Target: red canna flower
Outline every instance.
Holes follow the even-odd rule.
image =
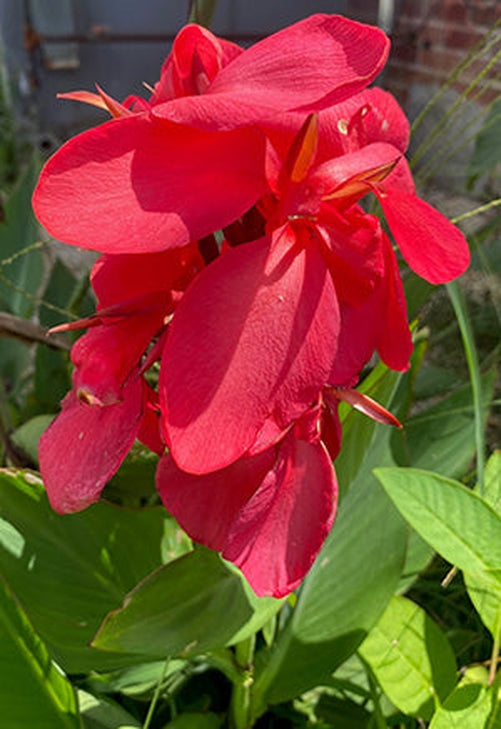
[[[393,97],[377,89],[363,90],[383,68],[389,45],[382,31],[335,16],[316,15],[276,34],[245,51],[194,25],[180,32],[148,102],[132,97],[119,104],[102,91],[67,95],[106,108],[114,119],[71,140],[46,164],[34,195],[35,213],[51,233],[67,243],[106,252],[94,269],[92,282],[100,303],[96,315],[76,324],[90,329],[73,347],[74,391],[63,403],[63,411],[41,440],[41,466],[53,507],[61,511],[77,510],[95,501],[137,436],[162,455],[157,478],[161,499],[189,534],[240,566],[257,593],[282,596],[299,584],[321,547],[335,516],[337,485],[332,463],[342,442],[336,405],[343,399],[381,421],[399,425],[388,413],[352,389],[374,350],[393,369],[405,371],[412,348],[402,284],[393,245],[378,219],[364,210],[359,203],[370,192],[380,201],[391,234],[410,266],[431,283],[445,282],[465,271],[469,253],[462,233],[417,196],[404,155],[408,144],[409,126]],[[145,385],[143,373],[161,358],[158,394]],[[69,462],[61,464],[57,456],[69,432],[78,444]],[[222,230],[225,237],[219,252],[213,233]]]

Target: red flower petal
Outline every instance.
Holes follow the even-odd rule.
[[[267,474],[259,488],[238,513],[230,531],[222,555],[241,568],[248,581],[259,596],[270,595],[281,597],[293,590],[301,581],[312,565],[332,525],[335,514],[337,497],[337,482],[331,461],[323,445],[296,439],[291,432],[280,446],[279,456],[273,469]]]
[[[102,255],[94,265],[91,275],[91,284],[99,302],[99,309],[105,308],[144,297],[156,292],[182,291],[204,265],[196,244],[190,246],[149,254]]]
[[[34,210],[40,221],[54,237],[70,244],[111,253],[154,252],[185,245],[230,223],[250,208],[266,188],[264,177],[264,139],[257,130],[248,128],[225,133],[213,134],[183,127],[140,114],[107,122],[70,140],[49,160],[42,172],[33,197]]]
[[[244,52],[242,48],[231,42],[218,38],[207,29],[195,24],[190,24],[181,29],[173,43],[172,49],[162,68],[161,77],[150,100],[150,105],[156,105],[180,96],[191,95],[197,95],[204,92],[220,70],[237,56]]]
[[[123,389],[121,403],[104,407],[92,405],[79,401],[73,390],[64,398],[62,411],[40,439],[39,450],[40,469],[51,505],[59,513],[75,512],[83,509],[98,500],[100,493],[111,476],[115,473],[131,447],[138,432],[143,404],[142,381],[136,376]]]
[[[251,123],[287,110],[317,111],[341,101],[366,87],[380,73],[388,55],[389,41],[383,32],[375,27],[358,23],[340,16],[317,14],[284,29],[255,44],[233,60],[219,72],[203,97],[187,96],[154,108],[154,113],[173,120],[210,129],[233,128],[238,125]]]
[[[276,457],[276,449],[272,448],[256,456],[240,459],[226,468],[200,476],[187,473],[178,469],[169,453],[162,457],[159,462],[156,477],[157,487],[165,507],[177,520],[182,528],[196,541],[218,551],[222,551],[226,543],[228,534],[239,511],[259,487],[267,472],[273,467]]]
[[[331,461],[323,445],[296,439],[291,432],[280,445],[250,458],[242,458],[224,469],[201,476],[192,475],[178,469],[169,454],[160,460],[157,472],[157,487],[165,506],[192,538],[222,553],[224,557],[240,567],[258,595],[283,596],[296,587],[310,568],[332,525],[336,509],[337,483]]]
[[[379,200],[392,233],[404,257],[412,269],[421,277],[433,284],[447,283],[463,273],[468,267],[470,259],[468,244],[461,231],[433,207],[416,196],[395,187],[384,187],[377,191]]]
[[[72,348],[71,357],[76,367],[73,378],[73,385],[104,405],[109,405],[120,400],[122,396],[121,388],[133,369],[137,368],[141,358],[155,334],[161,329],[169,302],[167,294],[158,294],[156,302],[151,302],[151,308],[128,315],[115,322],[94,327],[76,341]]]
[[[180,468],[195,473],[204,473],[225,467],[251,448],[259,430],[271,415],[283,430],[317,399],[319,390],[326,381],[335,355],[338,326],[338,308],[334,289],[315,241],[305,241],[300,246],[291,227],[285,226],[274,234],[273,244],[266,238],[230,250],[204,270],[191,285],[176,310],[164,352],[159,387],[162,410],[167,414],[166,429],[173,456]]]
[[[413,345],[408,323],[406,300],[397,260],[388,238],[384,235],[382,248],[385,261],[385,275],[383,281],[382,324],[379,328],[379,335],[376,343],[376,347],[381,358],[388,367],[397,371],[406,371],[409,366]]]
[[[403,111],[391,94],[378,88],[367,89],[324,111],[320,118],[320,134],[321,138],[320,157],[326,159],[351,152],[376,142],[387,143],[397,148],[402,153],[406,152],[409,140],[409,123]]]

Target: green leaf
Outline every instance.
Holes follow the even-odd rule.
[[[258,654],[254,696],[256,715],[269,703],[277,703],[291,699],[308,689],[329,680],[331,673],[353,653],[379,618],[398,583],[404,562],[407,537],[407,527],[381,489],[377,489],[374,479],[362,470],[343,501],[333,528],[311,571],[305,580],[290,618],[270,650],[265,650]],[[388,432],[381,428],[383,439],[388,437]]]
[[[2,678],[0,685],[0,698],[1,724],[4,729],[19,729],[23,727],[37,727],[37,729],[79,729],[76,698],[71,684],[52,661],[47,649],[34,631],[25,613],[4,580],[0,578],[0,674]]]
[[[475,452],[475,420],[472,402],[472,389],[470,385],[465,385],[435,404],[407,420],[403,432],[394,432],[393,441],[394,450],[400,465],[410,465],[416,468],[425,468],[445,476],[454,478],[461,477],[466,471]],[[492,399],[493,388],[496,376],[493,371],[482,377],[482,401],[485,419]]]
[[[215,552],[204,548],[197,549],[166,565],[152,574],[126,596],[123,606],[108,615],[91,645],[103,650],[132,653],[151,658],[194,655],[221,647],[233,641],[236,635],[241,641],[243,633],[242,629],[249,621],[256,630],[269,619],[269,611],[278,609],[282,602],[268,598],[257,598],[239,573],[225,564]],[[260,604],[266,606],[261,616],[261,623],[254,621],[254,614]]]
[[[108,611],[120,605],[127,592],[142,579],[169,558],[173,545],[178,544],[178,555],[187,549],[186,542],[177,538],[183,533],[162,507],[137,510],[119,508],[106,503],[99,503],[78,514],[58,515],[50,508],[40,479],[33,473],[2,469],[0,473],[0,570],[23,603],[36,629],[60,664],[70,673],[117,668],[128,664],[131,658],[109,656],[87,646]]]
[[[429,720],[438,704],[443,701],[453,688],[456,680],[456,666],[453,652],[448,640],[436,624],[418,605],[403,597],[394,597],[376,626],[371,631],[359,649],[361,656],[370,666],[385,694],[396,707],[405,714]]]
[[[370,719],[370,714],[361,706],[352,700],[339,698],[335,696],[324,693],[323,692],[315,706],[315,717],[326,722],[329,726],[338,727],[342,727],[342,729],[367,729],[368,723]]]
[[[157,503],[159,499],[155,484],[155,474],[159,457],[136,440],[118,471],[108,483],[103,492],[103,498],[119,504],[134,507]]]
[[[486,688],[487,678],[487,672],[481,666],[467,670],[463,678],[441,707],[437,708],[428,729],[483,729],[491,710],[491,692]]]
[[[492,571],[465,571],[463,575],[466,586],[469,596],[483,623],[491,633],[495,640],[500,636],[501,624],[501,570],[494,570]]]
[[[139,664],[105,674],[101,673],[92,675],[87,682],[88,686],[97,693],[121,693],[128,696],[151,694],[160,681],[168,679],[175,674],[186,673],[187,661],[183,660],[170,660],[166,669],[166,662],[164,658],[163,660]]]
[[[136,720],[131,714],[114,702],[107,699],[97,698],[91,694],[82,690],[78,690],[78,697],[83,729],[132,729],[141,727],[141,723]]]
[[[23,451],[31,460],[33,464],[38,464],[38,443],[41,436],[53,420],[54,415],[38,415],[24,423],[12,433],[10,437],[11,441]]]
[[[486,502],[490,504],[495,509],[497,513],[501,515],[501,450],[496,450],[491,455],[486,464],[484,478],[484,490],[482,496]]]
[[[460,569],[474,572],[501,569],[501,519],[492,508],[475,493],[457,482],[427,471],[403,468],[378,468],[374,473],[400,512],[416,531],[438,552],[448,561]]]
[[[31,209],[31,197],[39,170],[39,161],[34,157],[32,162],[28,167],[4,205],[5,221],[0,223],[0,272],[14,284],[17,290],[0,279],[0,306],[19,316],[26,317],[32,313],[33,303],[31,299],[24,296],[22,290],[34,295],[38,290],[43,277],[43,261],[39,250],[32,250],[16,258],[11,264],[6,261],[35,242],[38,237],[38,225]]]

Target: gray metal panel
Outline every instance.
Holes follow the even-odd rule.
[[[79,67],[74,69],[47,69],[43,62],[43,48],[35,44],[28,56],[23,47],[23,2],[19,0],[0,0],[0,27],[8,52],[11,77],[17,84],[24,77],[24,90],[29,77],[32,91],[31,100],[37,104],[39,125],[42,133],[65,136],[107,118],[103,112],[80,103],[57,100],[56,93],[82,89],[93,90],[96,81],[111,95],[120,100],[132,93],[147,96],[142,86],[143,80],[151,85],[158,80],[161,66],[170,48],[170,40],[186,22],[189,0],[75,0],[73,5],[76,34],[66,40],[78,40]],[[349,15],[350,2],[344,0],[218,0],[212,29],[217,33],[229,35],[239,43],[239,35],[245,36],[242,45],[247,45],[251,36],[263,36],[316,12],[344,13]],[[38,17],[37,22],[46,38],[57,39],[60,23],[41,23]],[[70,4],[72,0],[43,0],[43,2],[61,2]],[[68,27],[68,17],[60,20]]]
[[[247,0],[218,0],[217,6],[212,25],[214,32],[221,33],[240,34],[255,33],[266,35],[308,16],[314,13],[345,13],[347,8],[347,0],[262,0],[251,2]]]

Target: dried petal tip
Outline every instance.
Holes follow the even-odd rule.
[[[398,419],[381,405],[371,398],[355,389],[329,386],[327,392],[336,398],[337,400],[346,402],[356,409],[372,419],[380,423],[393,426],[401,429],[403,426]]]

